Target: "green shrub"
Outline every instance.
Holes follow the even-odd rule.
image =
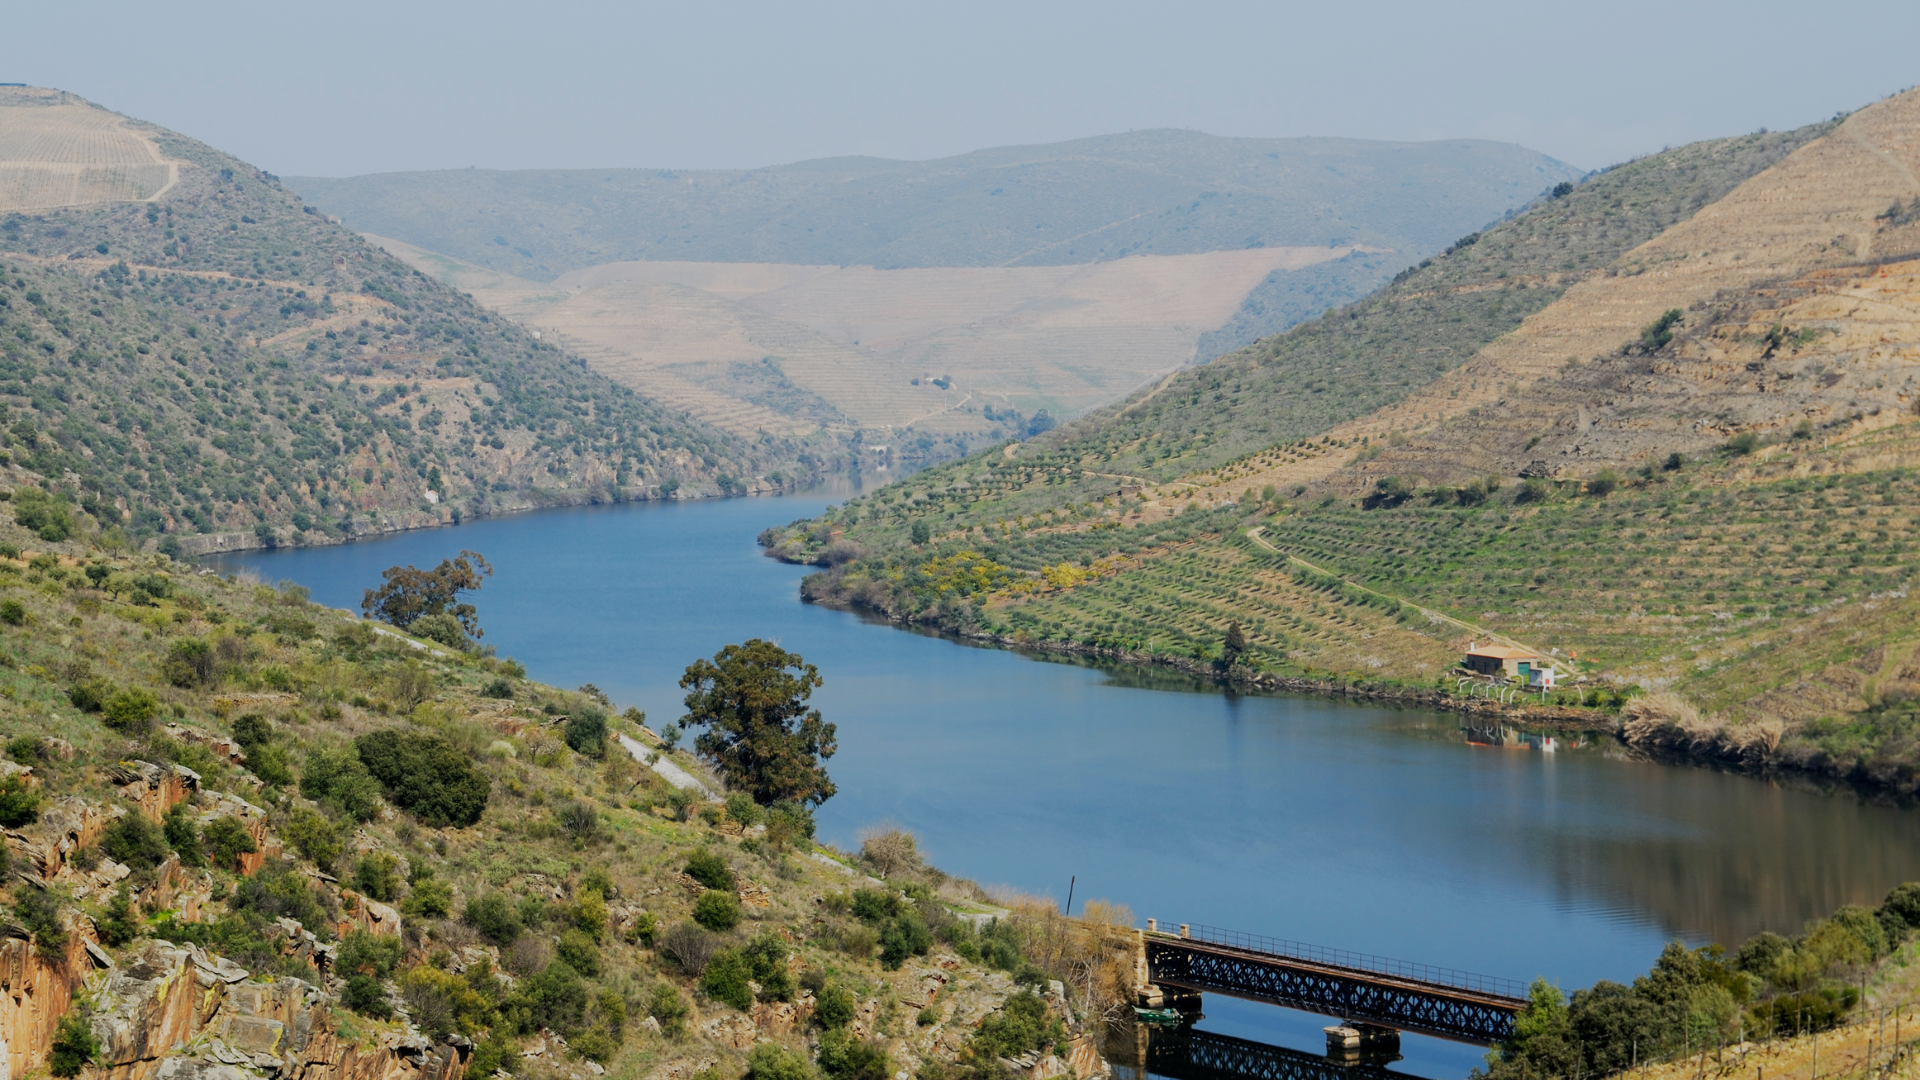
[[[663,980],[655,983],[647,1001],[647,1013],[660,1023],[662,1030],[670,1035],[678,1033],[689,1011],[686,1001],[674,985]]]
[[[0,601],[0,621],[8,624],[17,626],[25,624],[27,617],[26,609],[18,599],[8,598]]]
[[[1599,497],[1605,497],[1618,489],[1621,483],[1621,476],[1613,469],[1603,469],[1587,481],[1585,485],[1587,493]]]
[[[178,856],[183,866],[198,867],[204,861],[201,832],[188,804],[180,803],[170,809],[163,820],[163,830],[166,841]]]
[[[12,502],[15,522],[49,543],[67,540],[75,530],[69,504],[35,487],[23,486],[14,490]]]
[[[103,720],[109,727],[127,734],[140,734],[147,731],[160,706],[158,699],[148,691],[136,688],[119,690],[106,700],[103,711]]]
[[[208,852],[214,863],[222,868],[230,870],[237,868],[239,855],[255,853],[258,849],[253,838],[241,822],[230,816],[221,816],[208,823],[202,831],[202,839]]]
[[[170,850],[162,829],[139,811],[131,811],[117,819],[108,828],[101,839],[101,851],[109,857],[135,870],[152,869],[165,860]]]
[[[747,1059],[744,1080],[813,1080],[814,1072],[810,1064],[802,1057],[772,1042],[761,1042],[754,1046]]]
[[[400,888],[397,858],[390,853],[375,851],[362,856],[356,863],[353,879],[354,887],[365,896],[380,902],[391,902],[398,896]]]
[[[55,1077],[70,1078],[79,1075],[97,1056],[99,1047],[88,1022],[76,1009],[61,1016],[51,1043],[48,1061],[49,1070]]]
[[[348,1007],[363,1015],[384,1019],[393,1014],[386,996],[383,983],[390,976],[402,957],[403,949],[401,941],[396,937],[369,934],[359,929],[349,933],[340,943],[334,965],[334,973],[346,981],[345,999]]]
[[[1641,347],[1648,352],[1658,351],[1670,343],[1674,336],[1674,327],[1682,321],[1684,313],[1680,308],[1666,310],[1657,320],[1642,329],[1640,340]]]
[[[432,641],[462,652],[472,651],[475,643],[468,636],[457,618],[443,613],[419,617],[406,627],[407,631],[418,637]]]
[[[760,985],[759,998],[766,1001],[787,1001],[792,999],[796,986],[787,962],[789,950],[783,939],[771,929],[760,931],[742,950],[742,956],[748,962],[754,981]]]
[[[451,884],[435,879],[427,879],[414,884],[401,906],[402,913],[411,917],[443,918],[450,912],[453,896]]]
[[[698,898],[692,911],[693,919],[702,926],[714,931],[725,931],[733,929],[741,921],[742,913],[738,900],[732,892],[709,889]]]
[[[115,894],[108,902],[104,918],[96,922],[101,941],[111,947],[120,947],[136,939],[139,931],[139,919],[132,902],[130,884],[122,880]]]
[[[748,984],[751,978],[751,966],[738,950],[722,949],[715,953],[708,962],[699,984],[701,991],[715,1000],[732,1006],[741,1011],[748,1011],[753,1003],[753,997]]]
[[[183,688],[192,688],[210,685],[214,680],[217,671],[213,647],[203,639],[185,639],[172,643],[163,664],[163,673],[172,685]]]
[[[301,856],[309,860],[322,871],[331,872],[335,862],[345,850],[345,837],[340,823],[322,814],[304,807],[296,807],[281,830],[282,835],[291,843]]]
[[[89,678],[74,683],[65,693],[71,705],[85,713],[99,713],[104,709],[106,700],[112,692],[112,687],[102,679]]]
[[[1064,1034],[1059,1023],[1047,1024],[1045,1001],[1030,991],[1022,990],[1009,997],[1000,1009],[983,1020],[970,1042],[974,1058],[992,1061],[1002,1057],[1014,1057],[1040,1048],[1058,1040]]]
[[[636,917],[626,933],[627,940],[631,943],[651,948],[654,944],[659,934],[659,924],[656,916],[650,912],[642,912]]]
[[[764,822],[765,812],[747,793],[735,791],[728,794],[725,801],[728,818],[747,829]]]
[[[735,876],[721,855],[703,848],[695,851],[690,855],[684,871],[691,878],[710,889],[731,891],[737,887]]]
[[[14,774],[0,778],[0,827],[18,828],[38,820],[42,796],[40,792],[29,785],[24,777]]]
[[[881,932],[881,959],[883,966],[889,970],[898,970],[910,957],[928,954],[933,943],[933,936],[917,911],[909,908],[905,913],[885,923]]]
[[[379,785],[352,748],[317,749],[309,754],[299,782],[301,794],[359,822],[371,821],[379,812]]]
[[[578,1032],[585,1019],[589,1001],[589,990],[577,972],[562,960],[555,959],[540,973],[523,981],[519,1000],[534,1028],[545,1027],[568,1035]]]
[[[515,696],[512,683],[505,678],[496,677],[487,684],[481,691],[481,696],[497,699],[511,699]]]
[[[831,1030],[843,1027],[853,1019],[857,1010],[857,1003],[852,993],[841,986],[826,986],[817,994],[814,1021],[823,1028]]]
[[[413,731],[390,729],[360,736],[355,742],[358,757],[379,783],[389,800],[430,826],[469,826],[478,823],[488,801],[490,782],[456,749],[439,736]]]
[[[844,1028],[833,1028],[821,1035],[818,1053],[818,1062],[822,1074],[830,1080],[888,1080],[892,1073],[891,1064],[883,1046],[859,1038]]]
[[[569,718],[565,726],[564,735],[567,745],[576,752],[598,759],[604,756],[608,729],[607,716],[602,710],[582,704]]]
[[[590,978],[596,977],[601,973],[602,961],[600,950],[591,935],[577,928],[570,928],[562,933],[556,947],[556,955],[581,974]]]
[[[863,888],[853,891],[851,899],[851,912],[863,922],[877,925],[900,914],[904,903],[898,894],[880,889]]]
[[[60,904],[58,898],[44,890],[26,886],[13,889],[16,917],[29,932],[40,949],[47,952],[57,952],[66,946],[67,932],[60,916]]]
[[[470,900],[464,909],[463,920],[489,942],[503,947],[512,943],[522,929],[521,923],[513,907],[502,893],[492,892]]]

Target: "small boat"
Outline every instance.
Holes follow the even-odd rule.
[[[1136,1019],[1140,1022],[1155,1025],[1177,1025],[1183,1020],[1182,1014],[1178,1010],[1171,1008],[1151,1009],[1135,1007]]]

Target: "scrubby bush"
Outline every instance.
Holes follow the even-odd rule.
[[[370,934],[356,929],[347,935],[339,945],[333,971],[346,981],[345,1000],[350,1009],[370,1017],[385,1018],[392,1014],[383,985],[401,959],[403,953],[402,942],[396,937]]]
[[[851,992],[837,985],[830,985],[817,992],[814,1022],[824,1029],[831,1030],[843,1027],[853,1019],[857,1009],[857,1004]]]
[[[695,851],[690,855],[684,871],[691,878],[710,889],[731,890],[736,888],[735,876],[721,855],[703,848]]]
[[[191,809],[187,803],[179,803],[170,809],[163,820],[163,830],[166,841],[179,858],[182,865],[190,867],[199,867],[204,860],[201,834]]]
[[[401,905],[402,913],[410,917],[444,918],[450,912],[453,898],[452,885],[437,879],[428,878],[418,881],[411,886],[407,896]]]
[[[99,1047],[88,1023],[76,1008],[61,1017],[50,1046],[48,1062],[49,1071],[56,1077],[69,1078],[79,1075],[97,1056]]]
[[[359,822],[371,821],[379,812],[379,785],[353,748],[320,748],[309,754],[299,782],[301,794]]]
[[[752,976],[751,967],[738,950],[722,949],[713,955],[706,966],[699,983],[701,991],[713,999],[743,1011],[750,1009],[754,999],[748,984]]]
[[[696,900],[692,913],[695,921],[710,930],[719,931],[731,930],[741,921],[742,913],[738,900],[731,892],[709,889]]]
[[[398,896],[400,887],[397,858],[388,852],[368,852],[357,861],[353,877],[354,887],[365,896],[380,902],[391,902]]]
[[[513,907],[504,894],[492,892],[468,901],[462,919],[484,938],[497,946],[509,946],[522,930],[521,922]]]
[[[208,823],[202,832],[202,838],[208,852],[214,863],[224,869],[236,869],[240,855],[255,853],[258,849],[255,841],[241,822],[229,816],[220,816]]]
[[[605,712],[592,706],[583,705],[571,714],[565,725],[564,736],[567,745],[576,752],[597,759],[605,756],[608,733],[607,716]]]
[[[662,957],[670,961],[684,976],[695,978],[700,976],[719,947],[718,939],[699,926],[689,922],[684,922],[675,925],[660,935],[656,950]]]
[[[213,647],[205,640],[193,638],[173,642],[163,663],[163,672],[169,682],[178,687],[191,688],[209,685],[215,680],[216,662]]]
[[[109,727],[130,735],[144,734],[149,728],[152,720],[159,711],[159,701],[152,693],[143,689],[134,688],[116,691],[103,703],[103,720]]]
[[[469,826],[478,823],[488,801],[490,782],[460,752],[438,735],[390,728],[360,736],[355,742],[358,757],[379,783],[389,800],[431,826]]]
[[[760,986],[759,997],[766,1001],[790,1001],[795,991],[795,983],[787,963],[789,949],[781,937],[770,929],[761,931],[742,950],[741,954],[748,964],[754,981]]]
[[[316,867],[325,872],[331,872],[336,861],[345,850],[345,839],[340,824],[327,816],[304,807],[296,807],[281,830],[282,835],[291,843],[301,856],[313,862]]]
[[[877,1043],[861,1039],[844,1028],[826,1030],[820,1038],[818,1060],[821,1073],[829,1080],[888,1080],[892,1073],[891,1064],[884,1047]]]
[[[23,776],[14,774],[0,777],[0,827],[17,828],[38,820],[42,796],[39,791],[31,787]]]
[[[599,975],[602,968],[601,952],[591,935],[577,928],[571,928],[562,933],[556,945],[556,955],[580,974],[591,978]]]
[[[110,825],[102,837],[100,850],[109,857],[136,870],[152,869],[165,860],[170,849],[161,828],[141,813],[133,811],[121,816]]]
[[[14,491],[12,500],[14,521],[47,542],[61,542],[73,535],[74,524],[69,505],[64,501],[38,488],[22,485]]]
[[[813,1080],[814,1073],[810,1064],[802,1057],[772,1042],[761,1042],[754,1046],[747,1059],[744,1080]]]

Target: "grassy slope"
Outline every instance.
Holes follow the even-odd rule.
[[[517,991],[477,966],[461,981],[479,995],[455,998],[451,1024],[479,1044],[484,1075],[501,1066],[523,1076],[585,1075],[549,1042],[545,1056],[521,1058],[517,1052],[550,1025],[618,1077],[637,1077],[679,1061],[681,1076],[717,1062],[724,1075],[738,1075],[744,1054],[711,1026],[744,1022],[636,933],[648,916],[663,930],[687,922],[695,896],[677,876],[697,848],[715,852],[731,865],[741,885],[764,888],[771,905],[746,908],[746,921],[715,943],[731,947],[770,932],[791,952],[794,972],[812,970],[873,1008],[863,1026],[905,1068],[938,1056],[937,1042],[959,1047],[1013,987],[1007,974],[961,959],[924,1020],[929,958],[887,971],[875,959],[875,934],[847,912],[845,890],[862,881],[791,848],[720,829],[725,815],[690,814],[661,779],[616,750],[603,761],[569,751],[550,721],[595,704],[586,696],[520,679],[511,665],[488,657],[421,652],[293,593],[193,572],[160,556],[124,557],[71,542],[54,547],[58,566],[0,557],[0,600],[23,609],[22,625],[0,624],[0,745],[36,775],[43,808],[74,797],[109,810],[127,803],[113,788],[109,769],[129,760],[188,766],[203,778],[195,814],[231,812],[231,795],[266,809],[268,864],[259,873],[335,913],[357,881],[359,851],[380,851],[429,870],[453,891],[450,917],[409,913],[396,984],[487,942],[459,918],[468,900],[498,891],[532,922],[514,945],[499,950],[499,968],[520,980]],[[114,731],[70,702],[78,686],[156,694],[164,721],[215,736],[233,731],[239,714],[262,714],[274,730],[269,752],[303,775],[316,753],[342,746],[359,733],[396,727],[441,734],[491,780],[492,796],[479,825],[432,829],[392,811],[360,824],[304,797],[295,781],[267,785],[189,739]],[[325,979],[260,936],[273,915],[236,898],[240,879],[227,867],[212,870],[213,897],[197,921],[166,926],[140,911],[146,933],[203,939],[260,975],[287,974],[329,984],[345,1043],[400,1035],[406,1019],[351,1015],[340,1003],[342,971]],[[978,889],[909,861],[889,883],[921,892],[937,935],[932,952],[970,954],[975,936],[946,913],[948,904],[980,911]],[[595,964],[572,1013],[560,997],[543,1001],[532,977],[550,969],[557,939],[577,925],[599,940],[586,951]],[[169,650],[189,639],[214,645],[215,681],[191,689],[173,685],[163,671]],[[47,892],[55,907],[80,909],[104,925],[111,888],[77,895],[71,867]],[[9,875],[0,896],[10,920],[37,927],[26,880]],[[593,873],[607,876],[606,922],[587,920],[583,881]],[[1027,969],[1046,958],[1009,933],[1000,966]],[[170,595],[135,605],[130,580],[168,578]],[[805,1019],[797,1029],[762,1036],[805,1056]],[[15,525],[0,525],[0,542],[46,548]],[[70,759],[38,750],[43,735],[67,741]],[[668,1035],[648,1034],[639,1024],[651,1012],[667,1024]],[[304,919],[324,941],[334,937],[331,918]],[[98,589],[82,571],[87,564],[111,571]],[[46,839],[43,821],[19,830],[30,842]],[[145,887],[155,871],[136,869],[132,884]],[[676,1026],[671,1003],[693,1012]],[[346,883],[312,877],[329,868]],[[504,679],[510,700],[487,687]],[[276,902],[299,918],[300,904]]]
[[[180,184],[157,204],[117,204],[8,216],[0,222],[0,398],[8,407],[15,454],[136,539],[158,533],[253,532],[262,525],[289,539],[295,522],[336,535],[530,505],[659,494],[662,484],[701,485],[779,471],[803,475],[814,462],[803,446],[749,444],[659,407],[416,272],[306,208],[274,179],[190,139],[159,132],[164,152],[187,162]],[[442,478],[438,507],[423,500],[435,471]]]
[[[858,158],[823,159],[748,171],[555,170],[401,173],[343,179],[295,178],[291,185],[356,228],[391,236],[498,270],[544,281],[572,269],[618,260],[643,259],[912,267],[925,266],[1068,265],[1143,253],[1178,254],[1250,247],[1369,243],[1416,256],[1576,173],[1560,163],[1516,146],[1486,142],[1386,143],[1331,139],[1232,139],[1164,129],[1035,146],[997,148],[921,163]]]

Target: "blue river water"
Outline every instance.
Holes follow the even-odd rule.
[[[1920,877],[1920,814],[1838,793],[1629,760],[1601,747],[1550,753],[1469,745],[1453,715],[1294,697],[1233,695],[1164,674],[1036,658],[910,632],[798,601],[800,569],[763,558],[753,539],[763,527],[819,512],[826,497],[582,508],[536,513],[350,545],[227,556],[219,566],[306,585],[320,603],[352,610],[388,565],[431,565],[467,547],[485,554],[496,570],[476,599],[489,643],[549,684],[597,684],[621,707],[637,704],[655,727],[682,714],[678,677],[689,662],[749,636],[773,639],[818,666],[825,681],[814,700],[838,729],[840,751],[828,764],[840,792],[818,812],[822,839],[854,849],[861,828],[888,821],[913,830],[933,863],[958,876],[1060,900],[1105,899],[1167,923],[1207,924],[1521,980],[1543,976],[1568,989],[1642,973],[1668,939],[1735,944],[1759,928],[1791,932],[1844,902],[1876,903],[1894,883]],[[1324,1019],[1209,996],[1208,1028],[1316,1052]],[[1463,1076],[1480,1058],[1475,1048],[1409,1037],[1397,1069],[1432,1078]]]

